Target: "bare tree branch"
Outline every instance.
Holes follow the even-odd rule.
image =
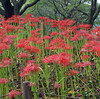
[[[51,0],[53,1],[54,8],[55,7],[59,14],[61,14],[65,19],[65,14],[62,13],[57,7],[54,1],[55,0]]]
[[[82,13],[87,16],[89,15],[85,12],[79,9],[76,10]]]
[[[0,8],[0,14],[4,16],[5,16],[5,11],[4,10]]]
[[[3,7],[4,7],[6,0],[0,0],[1,3]]]
[[[34,5],[41,0],[35,0],[35,1],[31,3],[26,5],[21,11],[19,14],[20,15],[22,15],[26,10],[28,8]]]
[[[15,5],[18,5],[18,1],[14,0],[11,0],[11,1],[15,7]]]
[[[27,3],[26,2],[26,0],[20,0],[18,4],[20,8],[24,5],[23,4]]]
[[[94,15],[93,20],[94,21],[96,19],[100,12],[100,4],[98,8],[98,9]]]

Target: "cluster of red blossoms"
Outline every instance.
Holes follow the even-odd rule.
[[[10,60],[7,56],[6,58],[3,58],[0,64],[0,67],[4,68],[5,67],[9,66],[12,62],[11,63],[11,58]]]
[[[59,54],[54,54],[47,57],[46,55],[44,59],[42,59],[43,64],[44,63],[50,63],[54,62],[60,65],[62,65],[62,67],[66,67],[66,66],[70,65],[71,57],[71,55],[67,53],[63,52]]]
[[[11,98],[15,98],[15,96],[20,95],[23,93],[15,90],[13,90],[9,92],[7,96],[9,96]]]
[[[0,78],[0,83],[4,84],[8,82],[8,80],[4,78]]]
[[[19,75],[22,77],[25,76],[29,76],[33,73],[35,73],[39,72],[40,69],[39,66],[37,66],[33,60],[28,60],[27,65],[22,71],[23,72]]]

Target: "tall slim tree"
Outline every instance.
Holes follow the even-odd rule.
[[[22,6],[28,1],[26,0],[0,0],[0,1],[2,5],[2,7],[0,9],[0,14],[4,16],[5,16],[6,19],[11,17],[13,15],[22,15],[26,10],[28,8],[35,5],[36,3],[40,1],[41,0],[36,0],[28,4],[26,4],[22,9]]]

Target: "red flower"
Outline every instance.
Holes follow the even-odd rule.
[[[90,63],[92,62],[87,61],[86,62],[85,61],[81,67],[85,67],[93,64]]]
[[[44,40],[49,39],[52,37],[48,36],[44,36],[43,39],[46,39]]]
[[[55,89],[60,88],[61,88],[61,84],[59,84],[56,82],[54,82],[54,87]]]
[[[4,43],[0,43],[0,54],[3,53],[3,50],[8,49],[9,49],[10,46]]]
[[[69,58],[65,56],[59,55],[58,63],[62,65],[64,66],[62,67],[65,67],[69,65],[70,63],[70,58]]]
[[[75,77],[75,75],[80,73],[80,70],[79,72],[74,70],[70,70],[69,73],[66,73],[67,75],[72,76],[74,75]]]
[[[8,95],[10,98],[13,98],[18,95],[21,95],[22,93],[18,91],[14,90],[13,90],[9,92]]]
[[[75,63],[75,66],[73,67],[77,68],[81,67],[83,65],[80,61],[79,63]]]
[[[37,40],[36,44],[43,44],[44,42],[43,43],[42,38],[38,37]]]
[[[81,40],[76,36],[75,36],[71,38],[71,41]]]
[[[83,63],[81,62],[77,63],[76,62],[74,67],[78,68],[81,67],[85,67],[91,65],[92,65],[92,63],[88,61],[87,61]]]
[[[35,63],[35,61],[33,60],[28,60],[27,63],[27,65],[31,65]]]
[[[6,58],[3,58],[0,65],[2,65],[0,67],[4,68],[5,67],[6,67],[11,64],[11,58],[10,60],[7,56]]]
[[[87,55],[83,55],[82,58],[82,59],[86,59],[85,60],[91,57]]]
[[[98,51],[97,56],[100,57],[100,52],[99,53]]]
[[[79,23],[78,28],[81,28],[90,29],[91,25],[89,24],[80,24]]]
[[[35,46],[31,46],[30,54],[31,53],[38,53],[40,50]]]
[[[17,57],[22,58],[26,58],[30,56],[26,53],[22,53]]]
[[[53,32],[49,35],[54,36],[58,35],[57,32]]]
[[[29,41],[31,41],[36,42],[37,40],[37,38],[33,37],[29,37]]]
[[[16,47],[21,48],[23,48],[29,44],[29,41],[26,39],[21,39],[17,45],[16,46]]]
[[[57,62],[57,59],[58,55],[54,54],[52,55],[47,57],[46,55],[44,59],[42,59],[43,64],[44,63],[48,63]]]
[[[24,50],[29,51],[31,50],[31,46],[30,45],[26,45],[25,47],[24,45]]]
[[[4,84],[8,82],[8,80],[4,78],[0,78],[0,83]]]
[[[46,55],[44,60],[43,58],[42,61],[42,62],[46,63],[50,63],[54,62],[58,64],[63,65],[63,67],[67,66],[71,63],[70,62],[71,55],[67,53],[63,52],[59,54],[60,55],[54,54],[52,55],[47,57]]]
[[[31,75],[31,73],[36,73],[40,71],[38,70],[40,70],[38,66],[37,67],[35,63],[32,64],[27,64],[27,65],[23,70],[20,76],[22,77],[26,75]]]
[[[62,38],[58,37],[57,39],[52,39],[49,44],[45,49],[54,49],[55,50],[60,48],[64,49],[64,48],[66,44],[64,40]]]
[[[7,37],[3,39],[3,43],[9,44],[13,44],[13,43],[12,39],[11,39]]]

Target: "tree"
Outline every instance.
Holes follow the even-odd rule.
[[[2,5],[2,7],[0,9],[0,14],[4,16],[5,16],[6,19],[9,18],[13,15],[21,15],[25,12],[27,8],[31,7],[36,4],[36,3],[40,1],[41,0],[36,0],[32,2],[27,4],[23,7],[23,5],[28,1],[26,0],[0,0],[0,2]]]
[[[72,19],[77,21],[77,24],[83,23],[87,24],[91,24],[91,28],[94,24],[94,22],[97,18],[100,12],[100,4],[97,3],[97,0],[44,0],[44,2],[39,2],[39,5],[41,6],[35,5],[38,7],[34,7],[31,9],[35,9],[34,10],[33,14],[37,16],[37,15],[46,16],[47,16],[53,19],[58,19],[59,16],[61,20],[64,19],[68,19],[66,18]]]

